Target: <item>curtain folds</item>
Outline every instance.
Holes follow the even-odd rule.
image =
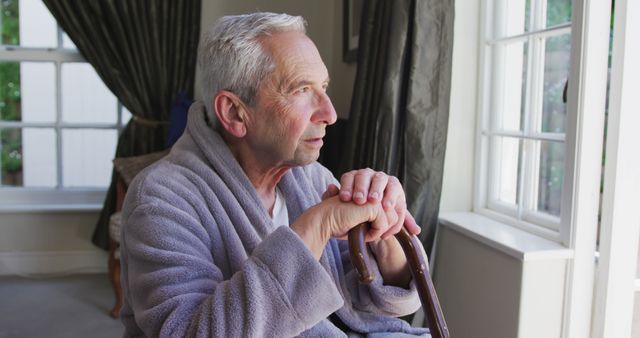
[[[454,0],[369,0],[364,2],[359,39],[358,66],[349,118],[347,147],[343,156],[343,171],[355,168],[369,167],[396,175],[402,182],[405,189],[409,209],[423,229],[420,236],[427,252],[431,252],[437,223],[441,190],[448,119],[453,38]]]
[[[200,29],[201,0],[170,1],[156,0],[42,0],[84,57],[94,68],[106,85],[134,116],[120,135],[115,157],[135,156],[165,149],[171,105],[180,93],[192,98],[195,73],[196,58]],[[108,249],[108,221],[115,208],[115,186],[113,178],[93,236],[93,243],[104,249]]]

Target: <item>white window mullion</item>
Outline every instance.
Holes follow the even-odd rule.
[[[534,30],[518,35],[506,37],[495,39],[490,41],[491,44],[499,44],[519,42],[523,42],[527,41],[530,37],[534,36],[539,37],[550,37],[559,36],[565,34],[570,33],[570,23],[568,23],[559,25],[543,29]]]
[[[531,122],[531,117],[535,112],[534,104],[536,100],[537,83],[536,74],[537,70],[536,59],[536,39],[533,35],[528,40],[527,67],[528,67],[527,74],[524,110],[522,128],[522,132],[525,137],[530,134]],[[535,150],[531,148],[532,141],[523,137],[521,144],[522,153],[521,158],[519,188],[519,206],[518,219],[522,220],[529,204],[530,184],[532,160],[530,155]],[[535,0],[530,11],[535,12]]]
[[[490,130],[495,129],[500,125],[502,118],[501,114],[495,113],[503,110],[504,94],[504,85],[505,87],[504,74],[505,71],[503,67],[498,67],[492,66],[491,87],[501,88],[498,90],[491,91],[490,111],[495,112],[489,115],[488,123]],[[488,199],[487,203],[490,204],[500,199],[499,193],[500,175],[500,166],[501,150],[499,146],[496,137],[487,137],[487,143],[489,146],[489,162],[488,166],[490,174],[488,188]],[[490,47],[492,51],[491,56],[492,60],[491,65],[504,64],[506,50],[504,45],[496,46],[495,45]],[[503,27],[493,26],[493,32],[503,32]]]
[[[63,31],[62,29],[58,24],[57,29],[57,49],[60,50],[62,49],[63,43]]]
[[[53,61],[60,62],[64,61],[73,62],[87,62],[77,51],[67,50],[48,49],[36,48],[10,47],[5,46],[0,48],[0,61],[11,62],[29,61],[30,62],[49,62]]]
[[[519,146],[520,150],[519,167],[518,186],[517,195],[518,193],[517,202],[517,219],[520,220],[523,218],[526,196],[525,186],[527,185],[527,171],[526,169],[529,164],[528,156],[527,155],[529,151],[527,144],[527,140],[520,139]]]
[[[499,195],[500,169],[499,162],[501,155],[501,149],[498,145],[497,138],[495,137],[488,137],[487,142],[489,146],[489,161],[488,167],[490,175],[489,179],[488,192],[488,197],[487,201],[488,205],[490,205],[500,200]]]
[[[523,137],[520,137],[520,151],[519,168],[518,191],[518,204],[517,219],[522,220],[525,209],[527,199],[526,194],[527,189],[526,188],[528,176],[528,168],[530,161],[528,157],[530,150],[528,146],[528,140],[524,138],[528,133],[529,117],[531,113],[531,106],[533,85],[532,87],[535,70],[533,59],[534,57],[534,50],[533,37],[529,36],[527,43],[527,55],[526,66],[527,68],[525,82],[525,90],[522,99],[524,101],[521,119],[521,130]]]
[[[497,130],[495,131],[483,131],[481,134],[491,136],[504,136],[523,139],[543,141],[560,142],[565,142],[565,134],[561,133],[547,133],[549,132],[541,133],[533,133],[526,135],[522,132],[502,130]]]
[[[117,103],[117,120],[116,124],[117,126],[118,134],[120,134],[123,129],[123,123],[122,119],[123,111],[123,106],[120,100],[118,100]]]
[[[7,121],[0,121],[0,128],[54,128],[59,127],[65,129],[119,129],[119,125],[115,124],[91,123],[83,122],[79,123],[59,122],[61,123],[51,122],[29,122]]]
[[[62,63],[60,62],[55,62],[56,70],[55,74],[56,78],[56,89],[55,87],[56,95],[55,93],[56,101],[56,124],[55,128],[56,142],[56,157],[57,179],[57,183],[56,187],[61,190],[64,185],[63,178],[63,170],[62,163],[63,159],[62,154],[62,130],[61,126],[62,122],[62,95],[61,91],[62,85],[61,73]]]
[[[492,92],[488,89],[492,87],[493,79],[492,77],[494,48],[488,42],[493,33],[492,25],[495,14],[493,10],[493,2],[489,0],[481,3],[481,21],[479,37],[480,39],[480,59],[478,64],[480,68],[478,77],[480,89],[478,97],[478,105],[480,112],[476,121],[475,130],[475,162],[474,175],[476,178],[474,181],[474,192],[473,207],[474,211],[485,210],[488,206],[491,186],[493,183],[492,179],[489,175],[491,169],[490,162],[491,145],[490,141],[491,137],[483,133],[490,129],[490,116],[489,112],[493,109]]]
[[[544,41],[537,37],[532,40],[533,45],[532,52],[533,73],[531,85],[531,102],[525,133],[528,136],[537,134],[539,132],[542,118],[544,87]],[[530,213],[538,208],[536,204],[539,186],[540,157],[541,151],[541,141],[529,138],[526,142],[528,146],[527,159],[529,165],[525,168],[527,177],[525,189],[525,200],[524,202],[526,213]]]
[[[547,29],[546,25],[547,17],[547,0],[537,0],[537,9],[536,13],[537,20],[536,25],[536,29],[542,30],[546,30]]]

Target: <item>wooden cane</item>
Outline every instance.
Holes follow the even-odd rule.
[[[440,304],[438,299],[428,270],[428,266],[424,259],[421,248],[417,238],[409,233],[404,226],[395,236],[400,244],[407,259],[411,273],[415,282],[419,297],[427,319],[432,337],[435,338],[449,338],[449,333]],[[365,241],[365,235],[368,224],[362,223],[350,230],[348,236],[350,255],[352,263],[358,272],[361,282],[367,284],[371,283],[375,277],[371,274],[369,253]]]

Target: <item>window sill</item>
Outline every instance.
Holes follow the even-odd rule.
[[[26,205],[4,205],[0,206],[0,213],[52,213],[83,212],[96,212],[101,210],[103,206],[102,204],[40,204]]]
[[[106,189],[93,188],[89,189],[64,189],[42,188],[4,188],[0,190],[0,213],[28,213],[39,212],[43,213],[60,212],[93,212],[101,210],[105,197]]]
[[[573,250],[567,248],[556,242],[540,237],[517,228],[497,221],[473,212],[451,212],[440,214],[440,225],[475,239],[493,248],[501,251],[510,256],[523,261],[549,259],[569,259],[573,257]]]

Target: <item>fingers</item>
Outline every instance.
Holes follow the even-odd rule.
[[[340,190],[340,200],[347,202],[352,201],[360,205],[368,201],[375,202],[382,201],[382,205],[387,211],[395,208],[400,199],[404,200],[404,191],[400,182],[396,177],[387,175],[383,172],[377,172],[371,169],[367,168],[359,170],[353,170],[342,175],[340,181],[341,185]]]
[[[375,172],[371,181],[368,191],[368,196],[367,198],[369,201],[378,202],[381,200],[384,195],[386,187],[389,181],[389,176],[382,172]]]
[[[402,199],[404,202],[405,197],[404,196],[404,191],[398,179],[393,176],[389,176],[387,185],[386,186],[383,199],[382,200],[382,204],[386,211],[395,208],[396,205],[399,199]]]
[[[341,178],[340,199],[345,202],[353,201],[357,204],[363,204],[369,201],[380,201],[385,193],[390,176],[382,172],[377,172],[371,169],[367,168],[366,169],[354,170],[343,174]]]
[[[394,235],[399,232],[403,225],[404,221],[405,213],[406,209],[406,205],[402,199],[393,209],[385,211],[388,216],[386,217],[389,219],[390,225],[389,229],[382,234],[381,239],[385,240],[386,239]]]
[[[393,221],[390,221],[391,226],[389,228],[383,235],[382,233],[381,239],[385,240],[390,237],[396,234],[400,231],[404,224],[405,216],[409,212],[406,212],[406,204],[403,199],[396,205],[395,209],[385,212],[388,214],[390,213],[394,215]]]
[[[337,186],[333,184],[330,184],[327,188],[327,190],[323,193],[322,198],[322,200],[325,200],[331,197],[336,196],[339,192],[339,190]]]
[[[404,225],[409,232],[410,233],[414,235],[418,235],[421,231],[421,228],[417,223],[412,215],[408,212],[405,213]]]
[[[332,236],[341,239],[345,239],[349,230],[360,223],[367,222],[371,223],[364,238],[367,242],[379,240],[385,240],[395,235],[404,227],[413,235],[419,234],[421,230],[412,216],[406,209],[406,203],[402,199],[394,209],[388,211],[384,209],[380,203],[368,203],[364,205],[358,205],[354,203],[345,203],[336,199],[337,204],[333,203],[331,208],[324,209],[331,213],[336,213],[341,214],[333,218],[336,222],[334,231],[332,231]]]
[[[354,178],[353,197],[353,201],[357,204],[361,205],[367,202],[367,198],[370,186],[371,181],[373,176],[373,171],[369,169],[365,169],[357,173]]]
[[[348,202],[352,200],[353,185],[354,181],[355,171],[352,171],[345,173],[341,176],[340,183],[341,186],[339,195],[341,200],[344,202]]]
[[[325,199],[314,207],[307,210],[302,215],[314,213],[317,216],[309,217],[313,220],[319,220],[322,227],[327,229],[331,237],[344,238],[350,229],[361,223],[369,222],[374,223],[375,233],[378,237],[387,226],[384,222],[384,217],[380,217],[382,207],[378,204],[367,203],[360,205],[354,203],[341,201],[338,196],[333,196]],[[328,188],[324,195],[326,196],[331,193],[332,188]]]
[[[377,216],[370,224],[369,228],[365,236],[365,241],[369,242],[370,241],[378,240],[383,233],[388,230],[390,224],[383,208],[378,204],[378,209]]]
[[[352,201],[357,204],[361,205],[367,202],[370,191],[370,187],[375,174],[375,173],[372,169],[366,168],[368,169],[354,170],[346,173],[342,175],[341,180],[340,199],[345,202]],[[376,193],[381,197],[381,191]]]
[[[368,168],[359,170],[353,170],[342,175],[340,180],[341,186],[338,193],[339,199],[343,202],[353,202],[357,205],[363,205],[367,203],[377,204],[381,205],[383,209],[373,222],[367,235],[367,240],[386,239],[394,235],[400,231],[403,226],[406,226],[409,232],[416,235],[420,232],[420,228],[406,210],[406,200],[404,191],[400,181],[395,177]],[[325,194],[329,194],[329,189]],[[332,194],[336,191],[332,189]]]
[[[342,175],[340,180],[341,186],[339,190],[340,200],[344,202],[353,202],[357,205],[362,205],[368,202],[375,204],[379,203],[383,206],[382,216],[370,228],[367,238],[380,238],[385,239],[394,235],[401,229],[405,221],[406,202],[404,191],[400,182],[396,177],[387,175],[383,172],[377,172],[371,169],[367,168],[359,170],[353,170]],[[417,225],[411,229],[419,231]]]

